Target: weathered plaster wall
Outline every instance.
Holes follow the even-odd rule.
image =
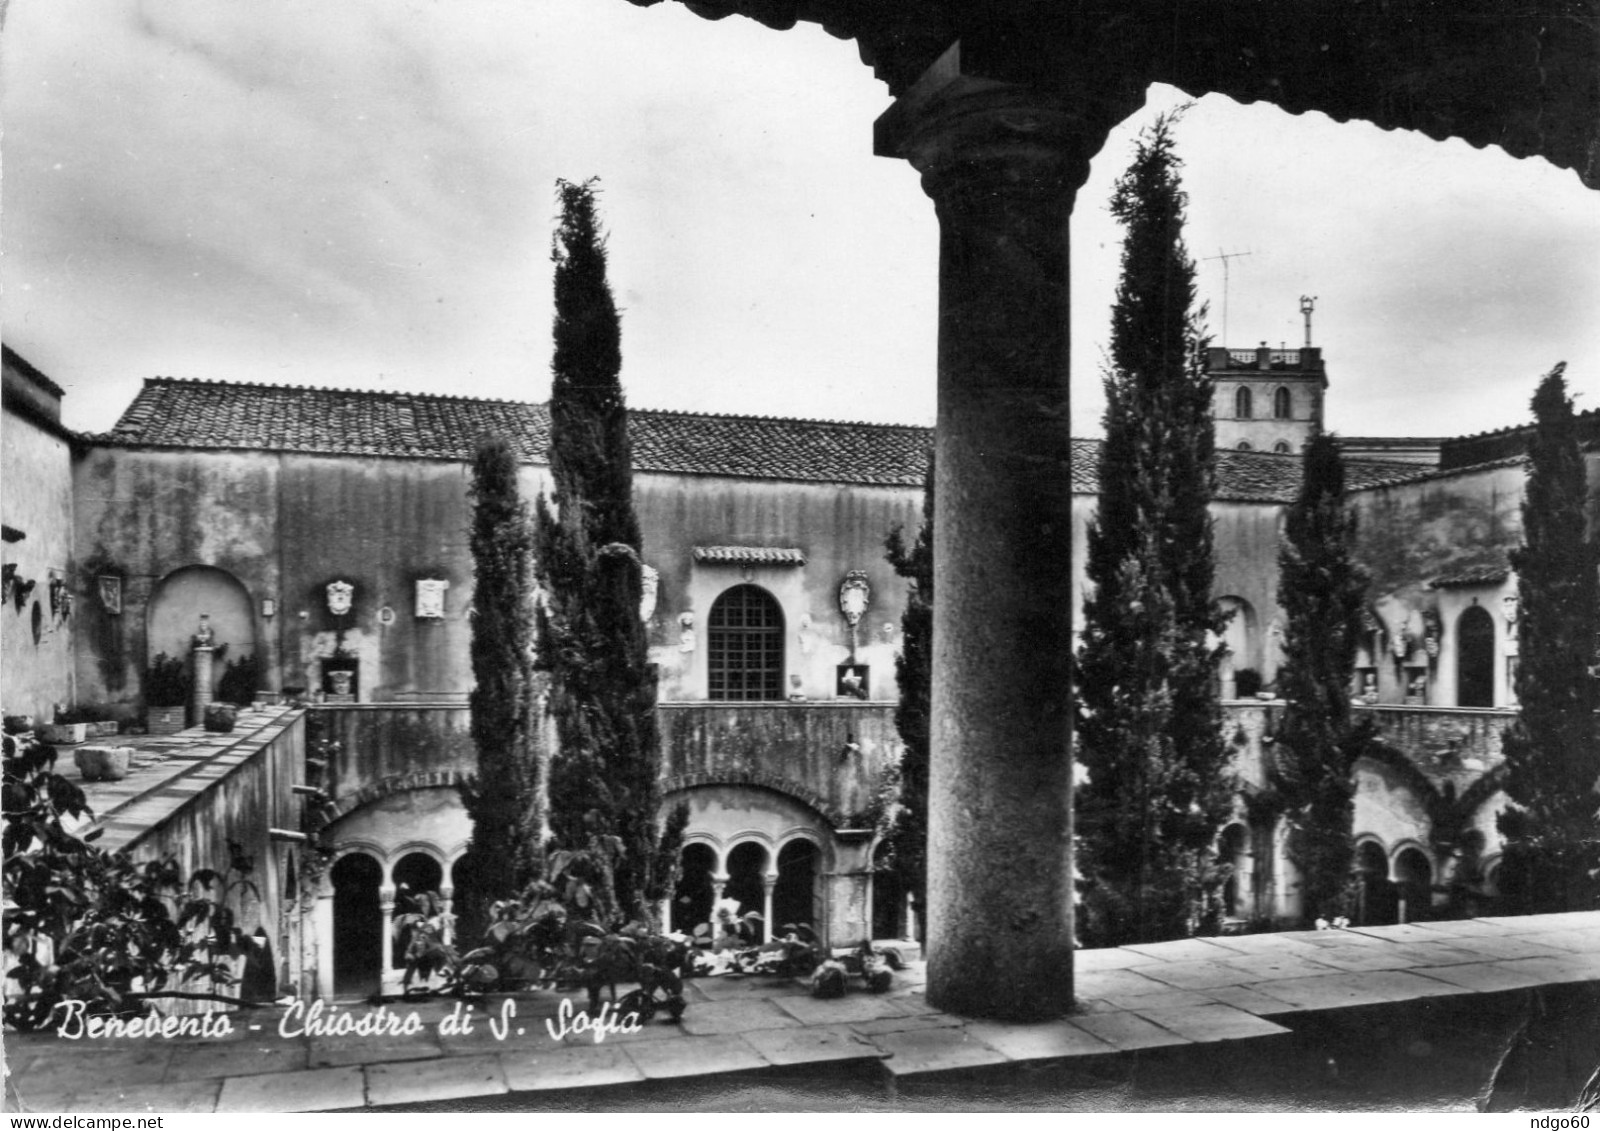
[[[74,638],[82,598],[77,594],[71,616],[52,609],[51,580],[60,579],[72,586],[76,576],[72,535],[74,510],[71,471],[72,453],[66,439],[7,409],[0,427],[0,479],[4,492],[4,524],[25,534],[25,539],[3,545],[3,562],[14,567],[14,582],[17,587],[33,586],[18,603],[19,588],[8,588],[0,614],[0,665],[5,673],[4,711],[9,714],[30,714],[42,722],[52,719],[54,704],[71,704],[76,698],[74,683]]]
[[[901,747],[890,707],[870,704],[796,705],[739,703],[725,705],[665,705],[660,710],[664,778],[669,788],[744,783],[765,786],[794,796],[821,812],[827,821],[851,828],[867,818],[886,770],[897,761]]]
[[[314,736],[333,740],[339,747],[318,784],[334,802],[340,817],[393,793],[413,788],[439,788],[476,771],[476,749],[470,736],[470,713],[465,706],[424,705],[396,706],[322,706],[312,709]]]
[[[839,607],[839,587],[851,570],[865,571],[871,601],[855,630],[855,662],[869,665],[870,699],[897,699],[892,658],[900,646],[900,618],[905,605],[906,583],[895,574],[884,557],[885,538],[899,524],[913,539],[921,523],[921,490],[642,474],[635,479],[636,503],[641,519],[645,561],[660,572],[660,592],[650,624],[651,658],[660,665],[662,700],[704,699],[708,692],[706,625],[712,604],[728,588],[748,582],[761,586],[778,599],[785,618],[785,673],[800,676],[798,687],[786,679],[786,689],[812,699],[835,699],[837,667],[851,655],[852,632]],[[695,546],[743,546],[799,549],[806,555],[804,566],[759,566],[694,562]],[[679,618],[686,613],[694,618],[692,649]]]

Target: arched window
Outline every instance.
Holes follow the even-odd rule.
[[[1247,387],[1242,386],[1237,389],[1235,399],[1236,417],[1240,419],[1250,419],[1253,415],[1253,400],[1251,390]]]
[[[709,698],[715,700],[774,700],[783,698],[784,658],[784,628],[782,612],[776,600],[766,591],[754,585],[739,585],[723,593],[713,605],[708,624]]]
[[[1483,607],[1475,605],[1464,610],[1458,621],[1456,643],[1457,657],[1457,704],[1464,707],[1494,707],[1495,630],[1492,616]]]
[[[1276,419],[1292,419],[1292,408],[1291,395],[1288,387],[1280,387],[1274,392],[1273,414]]]
[[[1281,454],[1289,454],[1292,450],[1290,444],[1286,441],[1279,441],[1274,445],[1273,452]]]
[[[1236,445],[1236,450],[1243,451],[1249,451],[1253,450],[1251,443],[1247,441],[1241,441]]]

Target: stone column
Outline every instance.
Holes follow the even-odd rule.
[[[335,947],[334,916],[334,890],[330,879],[325,874],[319,881],[312,924],[316,962],[316,985],[312,987],[303,987],[301,996],[307,1000],[321,997],[331,1001],[334,995],[334,951]]]
[[[1023,1020],[1061,1016],[1073,1005],[1073,894],[1071,794],[1072,490],[1070,465],[1068,227],[1076,192],[1111,126],[1142,103],[1142,91],[1112,96],[1123,84],[1092,74],[1073,91],[1017,84],[973,73],[957,44],[877,122],[877,152],[910,160],[936,207],[941,232],[935,547],[936,563],[927,943],[929,1004],[964,1015]]]
[[[776,872],[764,873],[762,878],[763,898],[763,928],[762,941],[767,942],[772,940],[774,936],[773,915],[773,896],[778,877]]]
[[[381,928],[380,992],[388,993],[392,982],[396,980],[393,970],[394,957],[393,915],[396,904],[396,887],[391,884],[383,884],[379,889]]]
[[[214,648],[210,645],[196,645],[193,650],[193,664],[194,674],[191,701],[192,706],[191,725],[200,726],[205,723],[205,711],[213,699],[212,679],[213,675]]]
[[[453,901],[454,887],[448,883],[443,883],[440,888],[441,940],[444,944],[449,945],[454,941],[453,918]]]

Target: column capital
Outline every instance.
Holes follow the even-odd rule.
[[[923,176],[923,188],[939,205],[950,192],[975,182],[988,190],[1001,185],[1023,192],[1073,195],[1088,177],[1090,160],[1102,147],[1111,129],[1145,103],[1145,90],[1140,80],[1114,71],[1063,63],[1046,83],[1022,83],[990,77],[969,61],[958,41],[875,122],[875,153],[908,160]]]

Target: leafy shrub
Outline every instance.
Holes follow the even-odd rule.
[[[146,671],[143,690],[145,703],[150,707],[167,708],[185,706],[190,696],[192,682],[189,674],[186,660],[181,657],[169,657],[165,652],[157,654]]]
[[[136,862],[123,853],[108,852],[93,845],[101,830],[80,838],[64,829],[63,818],[93,818],[81,788],[54,771],[56,750],[25,735],[5,735],[3,769],[4,830],[0,837],[7,902],[3,922],[3,947],[15,964],[5,972],[20,989],[4,1006],[4,1020],[18,1030],[49,1028],[68,1019],[62,1003],[80,1000],[89,1016],[135,1016],[147,1011],[152,998],[188,997],[234,1002],[216,991],[233,980],[229,960],[244,952],[246,941],[226,903],[235,890],[254,887],[247,878],[253,864],[238,845],[230,845],[232,859],[226,874],[202,869],[184,886],[175,860]],[[200,978],[210,982],[210,991],[188,992],[173,988]]]
[[[261,680],[261,665],[259,659],[250,653],[237,660],[228,662],[218,684],[216,697],[219,701],[240,706],[249,706],[253,702]]]

